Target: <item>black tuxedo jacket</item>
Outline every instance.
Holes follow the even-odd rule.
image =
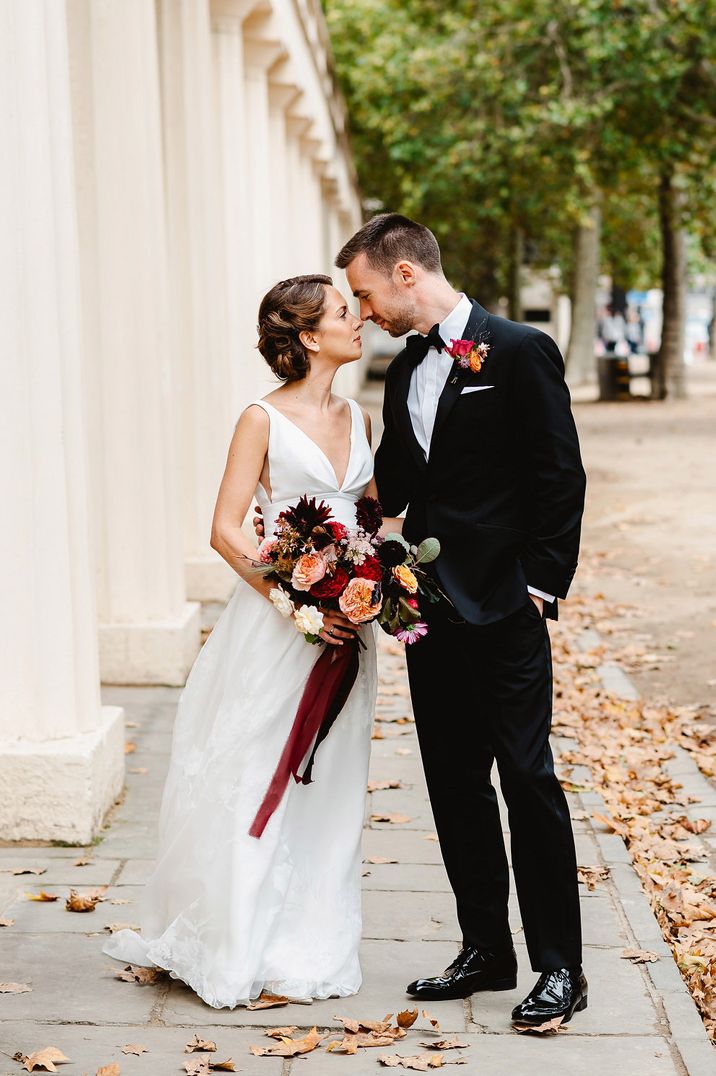
[[[384,433],[374,461],[378,493],[387,516],[399,515],[408,506],[403,533],[412,544],[432,535],[441,542],[441,553],[433,565],[436,578],[462,618],[473,624],[488,624],[515,612],[526,600],[526,584],[564,599],[576,569],[586,481],[560,351],[551,338],[540,331],[490,314],[473,300],[471,316],[462,336],[491,345],[479,374],[460,368],[456,362],[441,393],[427,462],[414,433],[407,404],[412,368],[406,349],[397,355],[387,370],[383,411]],[[545,615],[557,619],[557,601],[545,605]],[[480,391],[464,392],[469,387],[482,387]]]

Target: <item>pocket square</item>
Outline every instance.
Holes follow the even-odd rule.
[[[466,394],[493,388],[495,387],[492,385],[483,385],[479,386],[467,386],[462,389],[461,394]]]

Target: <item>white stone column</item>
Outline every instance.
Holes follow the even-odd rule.
[[[286,111],[301,93],[297,87],[270,80],[269,87],[270,156],[272,171],[272,218],[271,240],[275,275],[278,280],[293,275],[294,261],[291,248],[292,233],[291,222],[293,176],[290,170]]]
[[[124,780],[123,710],[100,706],[94,580],[91,566],[84,443],[76,206],[72,160],[68,61],[64,6],[41,0],[0,4],[0,143],[5,149],[0,179],[0,460],[3,524],[0,529],[1,597],[4,630],[0,664],[0,837],[7,840],[34,839],[90,842]]]
[[[251,221],[253,210],[249,196],[248,171],[252,149],[246,123],[246,78],[243,35],[243,22],[256,6],[257,0],[213,0],[211,5],[214,61],[220,149],[220,177],[222,185],[224,213],[224,271],[226,292],[228,296],[227,325],[231,387],[230,394],[232,416],[235,422],[245,406],[268,391],[270,372],[255,347],[256,337],[257,302],[251,241]]]
[[[80,240],[84,346],[88,371],[87,400],[94,422],[90,430],[90,459],[92,463],[92,512],[101,525],[94,529],[99,580],[100,666],[105,682],[183,684],[201,643],[199,604],[186,602],[176,391],[177,362],[170,335],[164,187],[155,6],[153,0],[67,0],[70,48],[76,170],[81,197]]]
[[[187,597],[207,601],[227,601],[236,583],[236,574],[209,545],[212,515],[234,423],[229,391],[230,379],[227,330],[227,309],[224,273],[223,192],[220,178],[211,33],[208,3],[198,0],[157,0],[162,106],[164,159],[166,180],[171,304],[175,361],[181,372],[180,440],[182,452]]]

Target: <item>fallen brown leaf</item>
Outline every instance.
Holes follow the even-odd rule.
[[[398,1013],[396,1018],[398,1026],[402,1028],[410,1028],[417,1019],[419,1014],[418,1009],[413,1010],[406,1010]]]
[[[633,963],[657,962],[660,958],[656,953],[640,949],[625,949],[621,955],[621,959],[628,959]]]
[[[136,982],[142,984],[153,984],[168,978],[168,972],[161,968],[146,967],[131,965],[126,966],[123,970],[115,973],[115,977],[123,981],[132,982]]]
[[[466,1064],[466,1059],[461,1057],[457,1058],[445,1059],[442,1054],[425,1054],[409,1056],[401,1055],[381,1055],[378,1060],[381,1064],[387,1067],[401,1067],[415,1071],[427,1071],[445,1066],[449,1064],[459,1065]]]
[[[47,868],[43,867],[21,867],[12,869],[11,873],[16,876],[25,874],[40,875],[46,872]]]
[[[40,902],[53,902],[59,900],[59,894],[52,894],[42,890],[38,894],[26,893],[25,895],[28,900]]]
[[[441,1050],[462,1049],[469,1048],[470,1043],[464,1043],[455,1038],[445,1038],[432,1041],[422,1041],[418,1044],[432,1050]]]
[[[136,752],[136,743],[130,741],[126,741],[124,747],[124,754],[130,754]]]
[[[128,922],[114,922],[105,925],[104,930],[114,933],[124,929],[129,929],[139,933],[141,929],[139,924],[130,923]]]
[[[608,879],[610,872],[608,867],[604,866],[585,866],[579,865],[577,869],[578,882],[586,884],[589,891],[593,891],[596,887],[597,883]]]
[[[107,886],[104,886],[86,893],[80,893],[71,888],[69,896],[66,900],[65,906],[66,910],[73,912],[93,912],[96,906],[103,898],[103,893],[106,892]]]
[[[215,1042],[210,1040],[204,1040],[195,1034],[194,1039],[185,1045],[184,1052],[188,1053],[200,1051],[208,1052],[212,1052],[216,1051],[217,1047]]]
[[[120,1076],[120,1067],[118,1062],[111,1062],[110,1064],[102,1066],[97,1070],[95,1076]]]
[[[427,1019],[436,1032],[440,1033],[441,1031],[440,1025],[437,1019],[430,1013],[426,1010],[422,1010],[422,1018]]]
[[[396,864],[399,862],[397,860],[382,856],[373,856],[365,859],[364,862],[375,865],[382,864]]]
[[[138,1044],[126,1044],[121,1049],[124,1054],[130,1054],[140,1056],[145,1052],[149,1052],[146,1046]]]
[[[400,780],[383,780],[381,781],[369,781],[367,787],[367,791],[370,792],[385,790],[399,789],[403,787]]]
[[[274,1045],[266,1047],[252,1045],[248,1048],[254,1056],[274,1056],[291,1057],[311,1052],[326,1038],[326,1034],[319,1034],[315,1025],[304,1037],[296,1039],[288,1037],[282,1037]]]
[[[411,821],[410,816],[405,815],[398,813],[375,813],[370,816],[370,822],[382,823],[401,824]]]
[[[37,1070],[42,1070],[52,1072],[56,1072],[55,1062],[60,1063],[71,1061],[57,1048],[50,1046],[32,1053],[30,1056],[18,1052],[13,1055],[13,1060],[20,1061],[25,1069],[29,1072]]]
[[[73,866],[80,867],[85,866],[93,863],[94,862],[93,858],[86,856],[80,857],[73,862]]]
[[[30,992],[32,988],[27,983],[7,982],[5,983],[0,983],[0,993],[15,993]]]
[[[534,1025],[515,1023],[511,1024],[514,1030],[521,1033],[554,1034],[560,1031],[567,1031],[568,1027],[563,1024],[563,1015],[539,1025]]]
[[[12,918],[0,918],[0,927],[7,927],[12,926],[16,921]]]
[[[263,991],[259,997],[247,1005],[247,1010],[257,1010],[284,1006],[289,1003],[289,999],[282,996],[272,995]]]
[[[270,1037],[275,1038],[283,1038],[290,1037],[297,1029],[297,1025],[290,1025],[290,1026],[268,1029],[266,1030],[265,1034]]]

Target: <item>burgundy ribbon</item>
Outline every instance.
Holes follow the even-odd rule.
[[[311,670],[288,737],[272,779],[249,831],[249,835],[260,838],[270,818],[279,805],[291,777],[298,783],[311,784],[313,765],[317,748],[326,736],[344,705],[357,678],[359,663],[359,643],[357,637],[354,642],[347,642],[342,646],[327,645]],[[303,775],[299,776],[298,769],[314,737],[315,742]]]

